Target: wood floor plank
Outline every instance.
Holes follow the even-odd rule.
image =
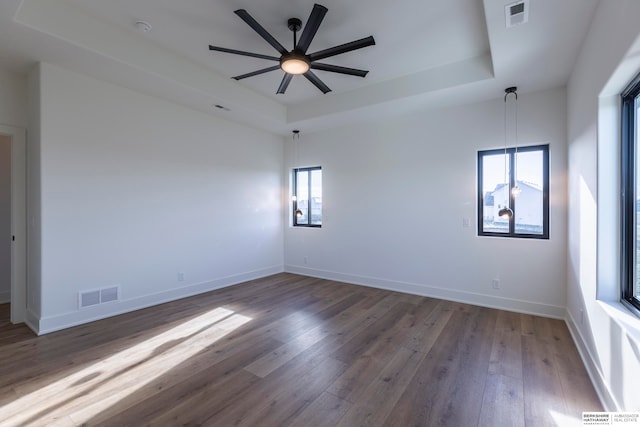
[[[237,425],[244,426],[266,425],[273,426],[287,425],[294,419],[313,401],[319,397],[330,383],[346,369],[346,364],[338,360],[329,357],[306,373],[296,378],[291,377],[287,378],[287,386],[279,390],[275,386],[264,404],[257,407]],[[225,423],[225,419],[221,418],[218,422]],[[269,383],[268,377],[265,381]]]
[[[399,347],[398,350],[390,361],[380,372],[363,392],[348,412],[340,420],[338,425],[345,427],[364,425],[374,426],[381,425],[387,418],[400,397],[413,377],[418,367],[427,354]]]
[[[235,344],[223,357],[221,353],[214,355],[203,353],[173,368],[164,375],[128,394],[99,412],[98,415],[88,416],[81,411],[74,412],[73,418],[88,425],[101,424],[106,425],[135,425],[138,419],[154,419],[170,409],[183,404],[190,408],[190,412],[195,413],[200,401],[200,395],[204,393],[208,396],[212,393],[209,389],[226,387],[226,382],[229,377],[238,378],[236,374],[244,365],[248,364],[277,347],[280,343],[269,338],[264,338]],[[208,407],[201,416],[201,420],[212,415],[212,410]],[[240,382],[254,384],[258,379],[239,376],[248,381]],[[90,405],[82,409],[96,413]],[[217,410],[222,409],[220,402]]]
[[[489,373],[509,376],[516,379],[522,379],[522,335],[519,328],[504,326],[510,322],[504,320],[514,317],[501,310],[498,315],[490,359]]]
[[[567,407],[564,399],[562,386],[558,373],[558,367],[549,344],[544,340],[531,335],[525,335],[523,339],[523,372],[525,407],[525,421],[526,425],[545,426],[556,426],[556,421],[553,416],[554,413],[561,414],[567,414]]]
[[[465,310],[458,310],[452,313],[449,323],[419,367],[417,372],[387,419],[386,425],[445,425],[449,426],[476,425],[480,416],[481,401],[477,396],[482,396],[488,367],[492,341],[492,332],[495,328],[496,312],[479,308],[470,313]]]
[[[563,321],[491,309],[287,273],[283,273],[38,337],[23,325],[9,325],[9,306],[0,305],[0,426],[62,425],[139,426],[208,425],[312,426],[354,425],[438,425],[461,426],[508,425],[547,425],[575,419],[580,410],[602,410],[567,328]]]
[[[328,392],[324,392],[291,421],[292,426],[330,427],[335,426],[349,409],[352,404]]]
[[[404,302],[398,302],[396,306],[384,317],[370,326],[366,331],[343,346],[335,354],[341,354],[341,358],[351,365],[329,388],[328,391],[343,399],[352,402],[358,401],[362,395],[367,393],[366,389],[384,367],[397,353],[407,334],[413,334],[416,327],[421,322],[415,319],[423,319],[425,310],[430,313],[433,307],[420,304],[408,304]],[[396,311],[402,314],[396,321],[395,315]],[[362,347],[362,343],[372,343],[367,348]],[[352,354],[360,355],[355,359],[351,359]],[[353,344],[357,350],[353,353]]]
[[[512,427],[525,427],[524,408],[523,383],[522,378],[518,378],[497,374],[489,374],[487,378],[483,395],[481,411],[478,426],[498,426],[502,425]]]
[[[336,359],[351,363],[369,350],[370,347],[377,343],[380,337],[388,337],[390,331],[397,325],[400,320],[410,309],[409,304],[405,303],[398,303],[393,307],[383,316],[370,325],[363,333],[359,334],[335,351],[333,355]]]
[[[301,335],[282,345],[266,355],[247,366],[246,370],[258,376],[263,378],[314,344],[326,337],[330,333],[324,327],[320,326]]]
[[[223,381],[214,385],[206,387],[189,399],[176,405],[170,405],[159,409],[165,409],[156,416],[134,419],[128,424],[113,424],[109,421],[104,423],[104,427],[109,427],[115,425],[126,425],[134,427],[142,424],[150,427],[183,426],[220,425],[215,418],[217,413],[242,401],[246,393],[259,383],[259,378],[248,372],[241,370],[235,372]]]
[[[563,322],[557,321],[552,323],[552,329],[553,341],[551,345],[554,357],[557,363],[557,370],[562,387],[565,402],[567,406],[567,414],[578,420],[582,412],[593,411],[595,412],[604,410],[590,381],[589,377],[578,352],[573,342],[567,326]],[[575,390],[581,390],[581,393],[575,393]]]
[[[416,319],[417,326],[413,331],[408,333],[405,341],[403,344],[406,348],[425,353],[428,353],[442,331],[446,326],[453,311],[448,302],[435,300],[427,300],[426,309],[422,311],[422,315]]]

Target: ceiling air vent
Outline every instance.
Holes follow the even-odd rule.
[[[529,5],[528,1],[518,1],[520,2],[513,3],[506,6],[505,7],[506,27],[508,28],[528,22],[529,9]]]

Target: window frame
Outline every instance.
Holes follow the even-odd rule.
[[[477,216],[477,236],[517,238],[549,240],[549,144],[541,144],[539,145],[513,147],[485,150],[479,150],[477,158],[477,180],[478,186],[477,205],[478,209]],[[541,151],[543,159],[543,169],[542,173],[543,185],[543,233],[539,234],[516,232],[515,227],[515,221],[517,205],[515,198],[511,191],[515,184],[515,153],[533,152],[531,151]],[[509,221],[509,228],[508,232],[504,232],[484,231],[484,207],[483,176],[483,158],[490,155],[505,154],[505,150],[508,156],[509,168],[509,175],[508,179],[509,183],[509,206],[515,214]]]
[[[621,301],[627,303],[638,312],[640,308],[640,299],[634,295],[634,286],[637,279],[636,267],[637,262],[635,253],[638,248],[634,244],[636,237],[636,218],[635,214],[637,201],[636,172],[637,142],[637,122],[640,118],[637,112],[640,96],[640,75],[639,73],[621,93],[621,183],[621,243],[620,247],[621,269]]]
[[[292,225],[295,227],[300,227],[321,228],[322,224],[311,224],[312,200],[312,195],[311,186],[312,188],[311,172],[315,170],[323,171],[321,166],[314,166],[312,167],[300,167],[292,169],[292,197],[293,201],[292,206],[292,219],[293,217]],[[308,193],[309,195],[307,203],[308,223],[303,224],[299,224],[297,220],[296,211],[298,208],[297,192],[298,186],[297,180],[299,171],[305,171],[309,173],[308,186]],[[322,213],[321,215],[321,222],[322,220]]]

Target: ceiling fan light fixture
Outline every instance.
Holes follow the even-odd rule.
[[[300,55],[295,53],[291,53],[290,55],[285,55],[282,57],[280,65],[282,70],[288,74],[299,75],[306,73],[309,70],[310,66],[308,59],[304,55]]]

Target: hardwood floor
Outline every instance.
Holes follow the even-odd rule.
[[[161,426],[189,425],[240,426],[532,426],[581,425],[581,412],[603,410],[563,321],[473,306],[284,273],[35,338],[26,327],[8,324],[8,305],[0,305],[0,426],[46,425]]]

